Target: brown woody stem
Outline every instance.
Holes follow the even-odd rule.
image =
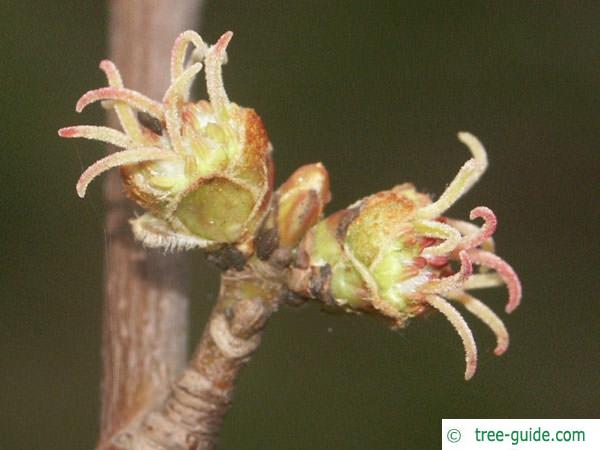
[[[105,295],[102,352],[103,366],[101,427],[98,448],[104,450],[117,448],[113,438],[132,427],[167,394],[170,385],[184,365],[186,353],[188,296],[186,259],[181,255],[164,255],[159,252],[144,251],[139,243],[134,242],[128,222],[134,214],[131,204],[125,199],[118,174],[113,172],[108,178],[105,190],[107,212],[106,223],[106,241]],[[109,28],[110,57],[118,66],[128,86],[146,93],[160,99],[169,82],[169,63],[170,45],[180,31],[194,26],[201,2],[197,0],[112,0],[108,2],[110,18]]]
[[[240,371],[260,344],[262,331],[268,318],[277,308],[282,288],[281,283],[247,268],[244,272],[229,271],[222,276],[221,291],[198,347],[187,368],[175,383],[168,397],[160,409],[147,416],[139,429],[124,446],[136,450],[202,450],[216,448],[219,431],[225,414],[231,402],[236,381]]]

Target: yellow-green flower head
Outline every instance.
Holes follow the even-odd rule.
[[[214,249],[226,244],[235,245],[246,254],[252,251],[252,239],[268,208],[273,186],[272,149],[262,121],[253,109],[241,107],[229,101],[223,85],[222,66],[226,57],[226,48],[232,36],[228,31],[212,46],[208,47],[197,33],[187,30],[176,39],[172,52],[171,63],[171,84],[160,103],[124,87],[120,74],[112,62],[104,60],[99,66],[106,74],[110,86],[86,92],[76,104],[78,113],[91,103],[99,101],[115,109],[124,132],[104,127],[80,126],[64,128],[59,131],[60,136],[94,139],[125,148],[95,163],[83,173],[77,185],[77,193],[83,197],[90,182],[101,173],[113,167],[120,167],[127,194],[149,212],[132,222],[134,234],[148,246],[172,248],[189,248],[196,247]],[[204,67],[209,100],[189,101],[189,92],[191,84]],[[190,43],[195,48],[188,66],[184,64]]]
[[[362,199],[347,209],[338,212],[317,224],[303,240],[298,251],[297,268],[291,271],[292,286],[305,294],[326,299],[348,310],[376,312],[392,319],[397,326],[403,326],[407,320],[432,307],[441,311],[455,327],[465,344],[467,367],[465,375],[467,379],[474,374],[476,363],[476,346],[470,330],[461,316],[446,299],[459,302],[489,325],[497,336],[496,354],[502,354],[508,347],[508,334],[500,319],[483,303],[466,293],[470,289],[494,286],[505,283],[510,291],[507,312],[514,310],[520,302],[521,289],[518,277],[509,265],[493,253],[494,249],[491,237],[496,227],[496,217],[487,207],[476,207],[471,213],[471,219],[484,218],[484,225],[480,228],[470,223],[445,218],[441,215],[477,181],[487,166],[487,156],[479,141],[467,132],[458,136],[471,150],[474,157],[465,164],[440,198],[435,202],[427,195],[419,192],[409,183]],[[479,272],[473,273],[473,265],[480,266]]]

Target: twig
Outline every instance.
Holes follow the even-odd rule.
[[[223,275],[220,294],[198,347],[188,366],[173,387],[169,396],[160,409],[148,415],[139,430],[122,443],[125,448],[136,450],[204,450],[216,448],[220,427],[231,402],[235,385],[239,372],[259,346],[263,327],[270,316],[277,308],[282,288],[281,283],[256,272],[250,268],[242,272],[230,271]]]
[[[113,437],[131,426],[166,395],[170,384],[184,365],[186,353],[188,296],[186,259],[181,255],[168,255],[144,251],[139,243],[134,242],[128,222],[133,215],[131,203],[124,198],[118,174],[114,173],[106,180],[105,195],[107,211],[106,224],[107,243],[105,277],[105,298],[102,348],[103,362],[102,410],[99,449],[114,449]],[[194,26],[202,2],[198,0],[175,0],[171,1],[149,0],[113,0],[108,2],[110,13],[109,33],[111,59],[116,62],[129,86],[136,88],[159,99],[168,85],[170,44],[180,31]]]

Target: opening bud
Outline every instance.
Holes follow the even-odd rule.
[[[112,61],[103,61],[100,66],[107,76],[109,87],[89,91],[77,102],[77,112],[94,102],[100,101],[117,112],[123,132],[104,127],[78,126],[60,129],[59,135],[68,138],[79,137],[103,141],[126,149],[110,155],[95,163],[83,173],[77,185],[77,193],[83,197],[90,182],[104,171],[119,166],[127,194],[149,213],[131,222],[136,236],[150,247],[187,248],[197,247],[213,249],[232,244],[245,253],[252,252],[252,239],[268,208],[273,186],[272,148],[262,121],[253,109],[241,107],[229,101],[223,85],[222,69],[232,32],[227,32],[212,46],[206,45],[199,35],[187,30],[176,39],[172,52],[171,63],[171,83],[160,103],[124,87],[120,74]],[[209,100],[189,101],[190,85],[204,67]],[[195,48],[190,63],[185,65],[186,54],[190,45]]]
[[[473,156],[462,168],[437,201],[433,201],[428,195],[418,192],[412,184],[404,184],[365,198],[319,222],[302,241],[299,247],[294,268],[290,272],[290,286],[298,293],[337,305],[348,310],[377,313],[391,319],[395,326],[404,326],[409,319],[430,308],[435,308],[446,316],[463,340],[467,367],[465,377],[470,378],[475,371],[477,355],[475,343],[468,325],[448,300],[456,301],[487,324],[495,334],[497,340],[496,355],[502,354],[508,348],[508,333],[502,322],[492,310],[465,291],[505,284],[510,292],[506,312],[511,312],[518,306],[521,296],[521,285],[515,272],[506,262],[493,253],[494,247],[491,237],[496,229],[497,221],[493,212],[487,207],[477,207],[471,211],[471,219],[481,218],[485,221],[481,228],[467,222],[449,219],[441,215],[469,189],[475,184],[487,166],[487,156],[483,147],[475,137],[467,133],[460,133],[459,137],[469,148]]]

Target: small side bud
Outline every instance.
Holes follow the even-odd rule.
[[[321,217],[324,208],[331,198],[328,173],[322,163],[317,163],[303,166],[296,170],[277,192],[278,203],[275,213],[275,224],[278,231],[280,246],[289,248],[295,247],[310,228],[316,224]]]
[[[279,249],[278,256],[288,259],[291,253],[306,234],[321,218],[325,205],[330,201],[329,176],[324,166],[320,162],[303,166],[296,170],[281,186],[274,195],[271,210],[256,240],[256,249],[258,257],[264,260],[269,259],[275,251]]]

